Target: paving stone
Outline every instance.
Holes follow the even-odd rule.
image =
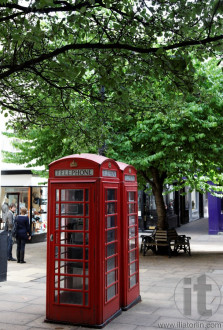
[[[15,312],[11,313],[13,312],[4,311],[4,313],[1,313],[1,322],[4,324],[15,325],[14,328],[15,330],[17,325],[23,325],[27,326],[27,323],[34,321],[37,317],[37,315],[36,314],[32,314]]]
[[[0,322],[0,330],[29,330],[30,328],[24,325],[19,325],[17,323],[15,327],[15,324],[11,324],[5,323]]]
[[[113,324],[114,322],[117,326],[117,328],[119,328],[119,324],[125,324],[134,325],[139,326],[137,325],[147,326],[151,326],[153,323],[159,319],[159,317],[158,315],[150,314],[143,312],[132,313],[131,311],[127,311],[130,313],[123,313],[117,318],[112,321]]]
[[[189,325],[196,329],[196,321],[187,319],[176,309],[174,293],[176,287],[179,282],[186,277],[195,274],[199,275],[204,274],[212,278],[223,292],[223,252],[213,252],[216,246],[216,250],[223,249],[223,234],[219,240],[219,236],[211,237],[191,233],[192,241],[196,239],[196,244],[193,244],[193,253],[192,257],[182,254],[168,258],[168,256],[158,256],[151,253],[144,257],[140,254],[140,273],[141,295],[142,301],[129,310],[110,322],[105,329],[136,330],[158,329],[159,325],[164,324],[174,325],[175,329],[182,329]],[[0,330],[10,329],[17,330],[53,329],[62,330],[62,329],[83,330],[88,328],[71,325],[45,323],[46,291],[46,242],[42,243],[27,244],[26,249],[26,258],[27,264],[23,265],[15,263],[8,263],[8,282],[0,282]],[[221,305],[218,310],[208,321],[200,319],[203,325],[212,324],[207,322],[222,322],[223,329],[223,306]],[[213,294],[212,306],[218,306],[218,290],[216,290],[216,298]],[[203,252],[199,249],[204,246]],[[185,226],[181,226],[180,231]]]
[[[15,311],[19,309],[27,306],[28,305],[24,302],[10,301],[4,301],[0,300],[0,311],[1,311],[0,313],[3,313],[5,311]],[[1,318],[0,316],[0,320],[1,322]]]
[[[45,304],[34,304],[30,303],[30,304],[17,309],[16,311],[20,313],[26,313],[41,315],[45,315],[46,309],[46,308]]]
[[[44,322],[45,317],[41,316],[32,321],[27,324],[28,327],[29,325],[29,329],[36,329],[34,328],[43,329],[52,329],[56,330],[71,329],[75,329],[79,328],[71,325],[68,325],[53,323]]]

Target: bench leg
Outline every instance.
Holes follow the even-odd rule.
[[[188,253],[190,257],[191,255],[190,244],[188,247]]]
[[[172,254],[171,246],[169,244],[168,246],[168,257],[171,258]]]
[[[145,243],[143,245],[143,256],[145,256],[147,251],[147,247]]]

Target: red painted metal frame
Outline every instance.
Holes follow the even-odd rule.
[[[118,162],[117,163],[120,169],[121,193],[121,203],[122,207],[121,216],[122,221],[121,228],[122,245],[121,248],[122,253],[121,254],[121,281],[120,279],[121,287],[121,296],[120,305],[123,310],[127,310],[135,304],[141,301],[140,291],[139,274],[139,257],[138,234],[138,210],[137,177],[137,173],[134,167],[124,163]],[[135,229],[135,250],[135,255],[136,269],[135,274],[137,278],[136,284],[130,288],[130,265],[134,262],[129,260],[130,255],[129,240],[129,233],[132,227],[136,228]],[[135,198],[135,210],[133,215],[135,216],[135,226],[129,226],[129,208],[128,193],[133,191]],[[131,180],[133,181],[127,181],[127,179]]]
[[[116,162],[105,157],[88,154],[82,154],[65,157],[50,164],[49,169],[49,182],[48,187],[49,191],[48,214],[48,231],[47,254],[47,298],[46,321],[84,325],[96,327],[102,327],[114,317],[120,313],[120,207],[120,172]],[[89,189],[89,253],[88,257],[89,261],[89,306],[73,304],[60,304],[58,300],[55,302],[54,294],[55,290],[55,247],[59,244],[57,240],[61,230],[55,228],[56,211],[55,210],[56,201],[55,199],[56,189]],[[105,296],[106,291],[110,286],[106,284],[106,279],[108,274],[106,268],[106,247],[108,243],[106,240],[108,230],[105,226],[105,220],[107,219],[106,194],[107,190],[115,190],[116,196],[114,201],[116,204],[115,216],[117,217],[115,241],[116,247],[116,262],[115,269],[116,275],[115,279],[116,287],[116,292],[115,296],[108,300]],[[79,171],[77,176],[69,176],[74,171],[84,169],[93,174],[86,176],[84,172]],[[69,234],[69,230],[65,230],[65,235]],[[60,173],[56,177],[55,173]],[[62,218],[62,215],[57,217]],[[75,277],[72,273],[72,278]]]

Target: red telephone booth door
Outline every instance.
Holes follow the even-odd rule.
[[[50,188],[49,226],[48,247],[47,282],[47,320],[67,322],[79,324],[95,324],[95,314],[93,308],[93,302],[97,294],[94,290],[95,275],[94,264],[94,242],[92,241],[94,234],[94,185],[90,183],[79,183],[59,184],[51,183]]]
[[[126,265],[128,270],[128,275],[126,279],[125,285],[127,285],[125,293],[126,292],[124,309],[133,304],[141,300],[141,298],[139,295],[139,257],[138,234],[138,201],[137,188],[130,187],[126,187],[127,211],[127,225],[128,231],[127,235],[128,239],[128,256]]]

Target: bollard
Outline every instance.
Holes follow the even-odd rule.
[[[7,231],[5,231],[1,230],[0,233],[0,282],[6,281],[7,279],[7,233],[8,235]]]

